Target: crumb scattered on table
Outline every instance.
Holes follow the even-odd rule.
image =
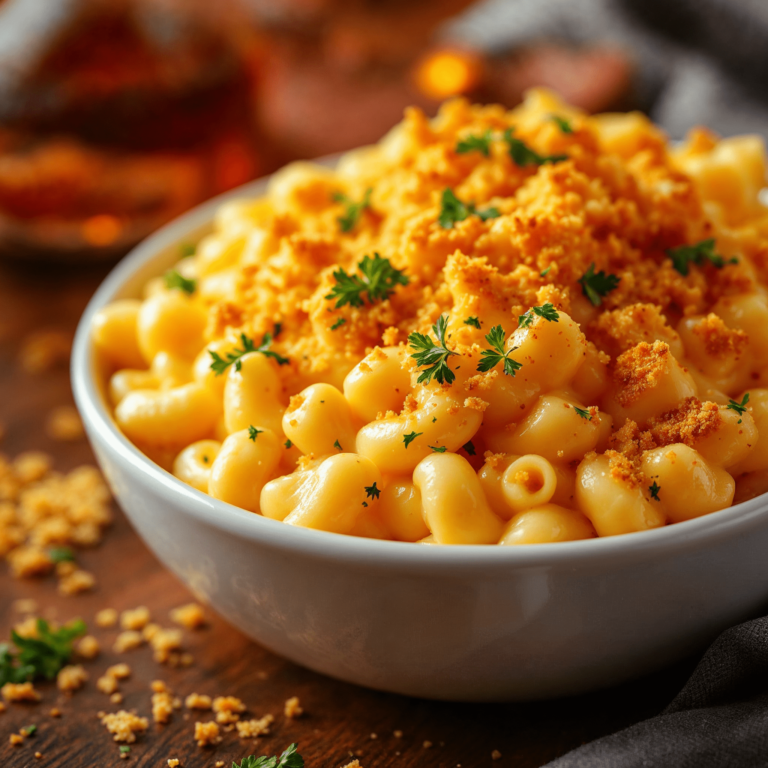
[[[136,608],[123,611],[120,616],[120,626],[125,630],[141,631],[148,624],[151,618],[149,609],[145,606],[141,606]]]
[[[212,700],[210,696],[193,693],[186,697],[185,702],[186,709],[203,710],[210,710],[212,707]]]
[[[121,710],[116,713],[104,714],[101,718],[102,723],[113,736],[114,741],[118,742],[122,742],[130,744],[136,742],[136,734],[146,731],[149,724],[147,718],[137,716],[136,714]]]
[[[221,739],[219,725],[212,721],[207,722],[195,722],[194,737],[199,747],[209,746],[215,744],[220,743]]]
[[[275,721],[272,715],[268,714],[261,718],[237,722],[235,723],[240,739],[253,738],[270,734],[270,726]]]
[[[69,405],[55,407],[48,415],[46,423],[46,432],[51,439],[58,441],[67,442],[79,440],[84,436],[84,430],[82,422],[76,409]]]
[[[304,712],[299,699],[296,695],[286,700],[284,706],[284,713],[287,718],[294,719],[300,717]]]
[[[207,621],[205,613],[202,607],[196,603],[191,603],[171,610],[169,614],[171,621],[189,630],[194,630],[202,627],[206,625]]]
[[[117,624],[118,618],[118,612],[113,608],[105,608],[98,612],[95,617],[95,622],[98,627],[103,628],[112,628]]]
[[[82,688],[85,683],[88,679],[88,675],[85,669],[80,665],[66,665],[58,672],[57,679],[57,687],[64,692],[73,692]]]
[[[26,682],[18,684],[7,683],[0,689],[0,693],[7,702],[37,702],[41,700],[40,694],[36,691],[32,682]]]

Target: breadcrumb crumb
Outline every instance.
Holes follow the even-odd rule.
[[[501,752],[498,750],[493,750],[491,754],[491,759],[495,761],[500,759],[502,756]]]
[[[0,693],[7,702],[37,702],[41,700],[40,694],[36,691],[32,682],[26,682],[18,684],[7,683],[0,689]]]
[[[66,595],[73,595],[92,590],[96,587],[96,579],[92,574],[84,570],[75,570],[74,572],[66,576],[59,581],[58,588],[59,593]]]
[[[253,738],[270,734],[270,726],[274,721],[274,717],[268,714],[259,719],[253,719],[245,721],[239,721],[235,723],[240,739]]]
[[[9,737],[9,743],[14,746],[20,746],[24,741],[24,737],[18,734],[11,734]]]
[[[203,608],[198,603],[192,603],[178,607],[170,611],[170,620],[189,630],[201,628],[207,624],[206,616]]]
[[[212,700],[210,696],[193,693],[186,697],[185,702],[186,709],[205,710],[210,710],[212,707]]]
[[[124,610],[120,616],[120,626],[125,630],[129,630],[140,631],[150,622],[150,613],[148,607],[141,606],[131,610]]]
[[[140,632],[133,630],[126,630],[118,635],[113,645],[113,651],[116,653],[123,653],[140,647],[144,642],[144,638]]]
[[[103,628],[112,628],[117,624],[118,618],[118,612],[113,608],[107,608],[99,611],[95,617],[95,622],[98,627]]]
[[[88,675],[84,668],[80,665],[69,665],[62,668],[57,675],[57,686],[61,691],[68,692],[73,692],[82,688],[85,683],[88,679]]]
[[[207,722],[195,722],[194,737],[199,747],[204,747],[213,745],[221,742],[220,730],[219,725],[212,721]]]
[[[97,657],[100,652],[100,645],[97,639],[91,635],[85,635],[76,645],[76,651],[79,656],[87,660],[91,660]]]
[[[300,717],[304,712],[303,708],[301,707],[299,698],[296,695],[286,700],[284,707],[284,712],[285,716],[292,719]]]
[[[213,711],[216,712],[216,721],[221,724],[229,724],[234,723],[239,720],[239,715],[244,712],[246,708],[244,703],[238,698],[233,696],[220,697],[214,699],[212,705]]]
[[[121,710],[116,713],[104,714],[101,718],[102,723],[113,736],[114,742],[133,743],[136,741],[136,734],[146,731],[149,725],[147,718],[138,716],[134,713]]]
[[[49,413],[46,425],[46,432],[50,438],[57,441],[68,442],[79,440],[84,436],[84,431],[83,424],[77,411],[74,407],[66,405],[55,408]]]

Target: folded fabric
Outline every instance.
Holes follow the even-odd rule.
[[[674,138],[681,138],[690,127],[703,124],[722,134],[755,133],[768,137],[768,91],[763,87],[768,69],[768,3],[763,0],[484,0],[449,22],[441,32],[443,38],[461,42],[492,54],[547,40],[579,45],[610,44],[629,54],[636,68],[635,95],[639,105]]]
[[[735,626],[723,632],[708,649],[685,686],[666,709],[659,715],[578,748],[547,764],[546,768],[765,768],[768,764],[768,616]]]

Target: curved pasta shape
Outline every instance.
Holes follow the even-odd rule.
[[[582,513],[553,504],[547,503],[529,509],[515,515],[505,527],[499,545],[520,545],[571,541],[594,538],[596,534],[592,524]]]
[[[551,500],[556,492],[557,482],[557,476],[550,462],[541,456],[533,454],[527,454],[513,461],[504,472],[501,479],[502,494],[510,512],[515,513],[545,504]],[[503,515],[508,519],[510,515]]]
[[[502,522],[491,510],[484,496],[477,476],[469,463],[462,457],[453,453],[435,453],[421,461],[414,472],[413,481],[421,496],[426,523],[437,544],[492,544],[498,542],[502,529]]]
[[[209,493],[209,481],[213,464],[221,449],[221,443],[216,440],[202,440],[191,444],[181,451],[175,459],[173,465],[173,475],[195,488],[205,493]]]

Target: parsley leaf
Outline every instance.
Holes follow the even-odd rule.
[[[189,295],[193,294],[196,289],[196,280],[186,278],[175,269],[169,269],[164,276],[165,287],[170,290],[174,289],[178,289]]]
[[[217,376],[225,372],[231,364],[235,363],[235,370],[240,371],[241,367],[241,358],[248,353],[253,352],[258,352],[268,357],[275,359],[279,365],[284,365],[290,362],[288,359],[269,349],[273,339],[272,333],[267,332],[263,336],[261,344],[257,348],[251,339],[243,333],[240,334],[242,348],[237,348],[227,353],[224,359],[217,353],[211,350],[207,350],[212,359],[210,367]]]
[[[251,425],[248,428],[248,436],[251,441],[255,442],[258,435],[259,434],[263,433],[264,430],[258,429]]]
[[[119,752],[122,756],[124,754],[126,755],[130,754],[131,750],[131,747],[127,745],[123,745],[119,746]]]
[[[579,416],[588,421],[592,421],[592,416],[588,409],[582,409],[578,407],[574,406],[574,409]]]
[[[366,496],[369,498],[374,498],[378,499],[380,495],[380,490],[377,485],[375,481],[372,486],[365,487]]]
[[[725,408],[730,409],[738,413],[740,417],[747,409],[746,407],[749,401],[750,395],[749,393],[745,393],[740,403],[731,399]],[[742,424],[742,419],[740,418],[736,424]]]
[[[513,136],[514,129],[508,129],[504,131],[503,140],[507,143],[509,155],[515,164],[522,168],[532,165],[540,165],[548,163],[556,163],[568,159],[568,156],[563,154],[545,156],[539,154],[529,147],[520,139]]]
[[[363,293],[367,293],[368,301],[372,303],[381,300],[386,300],[394,291],[397,285],[408,285],[409,279],[402,270],[395,269],[388,259],[380,257],[379,253],[375,253],[372,260],[367,254],[357,266],[362,275],[349,275],[343,267],[332,273],[336,282],[330,293],[325,296],[326,299],[336,299],[335,309],[348,304],[356,308],[364,305]]]
[[[456,376],[447,364],[448,357],[459,354],[447,348],[445,341],[448,319],[448,315],[441,315],[436,324],[432,325],[432,329],[440,345],[435,344],[430,336],[415,332],[408,335],[408,344],[416,351],[411,356],[420,368],[426,366],[417,379],[417,383],[429,382],[433,378],[440,384],[446,383],[451,384]]]
[[[469,325],[479,329],[482,327],[478,318],[479,317],[471,316],[462,321],[465,325]]]
[[[462,446],[463,448],[469,455],[474,456],[476,455],[476,450],[471,440]]]
[[[595,263],[593,262],[581,278],[577,281],[582,287],[582,292],[594,306],[600,306],[602,303],[602,298],[617,288],[620,282],[620,278],[612,274],[607,274],[603,271],[595,272]]]
[[[526,328],[531,326],[536,315],[550,322],[559,322],[559,314],[552,303],[548,302],[541,306],[536,306],[532,307],[526,312],[518,318],[519,323],[519,327]]]
[[[51,548],[48,553],[50,559],[53,563],[57,564],[61,562],[74,562],[76,558],[72,548],[65,546]]]
[[[718,269],[722,268],[727,264],[738,264],[738,259],[734,257],[727,259],[715,252],[715,238],[710,238],[692,245],[682,246],[665,251],[672,262],[674,269],[684,276],[688,276],[690,262],[701,266],[707,261]]]
[[[284,445],[286,449],[290,449],[293,445],[292,441],[289,439],[287,439],[284,444]]]
[[[546,277],[550,271],[552,267],[551,263],[547,268],[540,272],[540,277]]]
[[[438,222],[441,227],[445,229],[451,229],[457,223],[466,219],[471,215],[475,215],[484,221],[498,217],[502,214],[496,207],[489,207],[482,209],[477,209],[474,203],[463,203],[454,193],[450,188],[446,188],[442,193],[441,202],[441,210],[438,218]]]
[[[34,736],[38,729],[38,725],[32,724],[22,728],[20,730],[25,736],[29,737]]]
[[[431,448],[433,452],[441,453],[445,453],[448,447],[444,446],[434,446],[430,445],[429,448]]]
[[[332,331],[337,329],[346,323],[346,318],[342,317],[340,317],[331,325],[330,330],[333,330]]]
[[[37,638],[23,638],[13,629],[11,633],[13,644],[18,648],[18,653],[13,653],[10,644],[0,644],[0,687],[8,682],[19,683],[32,680],[38,677],[43,677],[49,680],[53,679],[61,668],[68,662],[72,654],[72,646],[74,639],[86,633],[86,625],[81,621],[72,622],[54,631],[44,619],[37,619]]]
[[[654,479],[653,483],[648,489],[652,498],[657,501],[660,501],[659,496],[659,492],[661,488]]]
[[[516,371],[522,369],[522,364],[508,356],[518,348],[514,347],[506,352],[504,351],[505,333],[501,325],[498,325],[493,327],[489,333],[485,336],[487,342],[491,345],[492,349],[486,349],[481,352],[481,359],[478,365],[477,370],[481,372],[489,371],[499,363],[503,361],[505,375],[515,376]]]
[[[234,761],[231,768],[304,768],[304,761],[301,755],[297,751],[298,744],[293,742],[279,757],[275,756],[269,757],[265,756],[259,757],[251,756],[244,758],[239,766]]]
[[[332,446],[341,451],[343,451],[343,449],[338,439],[337,438]]]
[[[492,131],[489,129],[480,135],[469,134],[465,138],[458,141],[455,148],[456,153],[461,154],[477,151],[488,157],[490,154],[490,144],[492,140]]]
[[[424,433],[417,433],[413,430],[411,433],[403,435],[403,440],[405,448],[407,449],[411,442]]]
[[[550,117],[551,120],[556,123],[561,132],[565,134],[573,134],[574,130],[570,121],[564,117],[553,114]]]
[[[347,206],[345,212],[342,216],[337,217],[337,221],[342,232],[347,233],[354,229],[363,211],[370,207],[370,197],[373,189],[368,188],[365,192],[361,201],[356,203],[343,193],[337,192],[332,195],[333,201]]]

